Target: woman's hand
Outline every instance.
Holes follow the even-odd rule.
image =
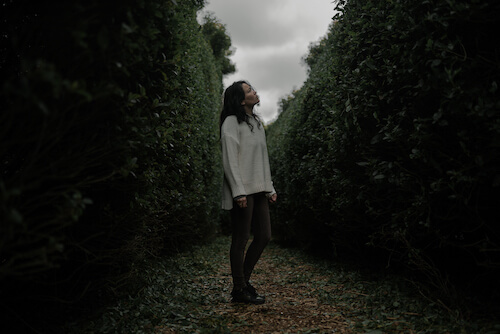
[[[247,206],[247,200],[246,196],[245,196],[238,198],[236,201],[237,205],[241,208],[246,208]]]
[[[276,203],[277,197],[277,193],[272,194],[271,197],[270,195],[268,199],[270,203]]]

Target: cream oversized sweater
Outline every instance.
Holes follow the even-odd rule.
[[[272,182],[265,133],[263,126],[259,124],[252,116],[249,121],[253,126],[253,131],[246,122],[238,123],[236,116],[228,116],[224,121],[221,128],[221,134],[222,156],[224,172],[224,177],[222,195],[222,209],[228,210],[232,209],[234,198],[243,195],[250,195],[255,193],[264,192],[274,195],[275,191]]]

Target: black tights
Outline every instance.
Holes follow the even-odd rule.
[[[234,202],[234,206],[231,211],[232,231],[232,242],[230,251],[231,273],[232,271],[233,284],[235,288],[243,288],[249,280],[253,270],[263,251],[271,237],[271,229],[268,200],[264,192],[247,196],[247,208],[239,208]],[[251,230],[253,233],[253,239],[245,255],[245,249],[250,236]]]

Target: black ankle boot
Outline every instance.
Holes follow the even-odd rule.
[[[248,282],[247,283],[247,288],[246,288],[249,293],[253,296],[255,297],[259,297],[265,300],[265,297],[258,294],[258,293],[254,287]]]
[[[232,297],[232,301],[236,303],[258,304],[262,304],[266,301],[265,300],[264,298],[258,295],[254,295],[247,289],[249,288],[242,288],[240,289],[234,289],[231,293]]]

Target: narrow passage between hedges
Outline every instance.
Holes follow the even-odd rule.
[[[143,286],[137,294],[127,296],[83,324],[72,324],[70,333],[322,333],[367,333],[371,334],[394,333],[485,333],[494,328],[469,321],[465,322],[424,297],[405,280],[392,276],[369,273],[312,257],[299,250],[282,248],[272,242],[265,251],[255,270],[252,282],[267,299],[264,305],[243,305],[230,303],[231,278],[228,254],[230,238],[222,237],[212,243],[171,259],[157,261],[140,270],[143,280]]]

